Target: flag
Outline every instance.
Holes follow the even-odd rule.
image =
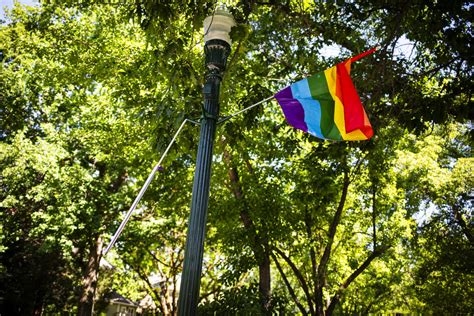
[[[288,123],[295,128],[302,130],[322,139],[335,140],[367,140],[373,136],[373,130],[350,76],[351,63],[375,51],[376,47],[361,54],[351,58],[324,71],[294,83],[274,95],[280,105]]]

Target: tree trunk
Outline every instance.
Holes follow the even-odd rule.
[[[94,243],[90,247],[89,256],[82,282],[82,291],[79,302],[78,311],[78,316],[90,316],[93,314],[94,302],[94,297],[96,292],[98,277],[99,269],[99,265],[102,253],[103,242],[101,237],[97,236]]]
[[[32,315],[35,316],[41,316],[43,313],[43,301],[42,299],[41,303],[37,304],[35,304],[34,309]]]
[[[272,315],[271,292],[270,259],[268,251],[268,246],[267,246],[262,257],[259,263],[259,289],[261,297],[261,303],[262,309],[265,315]]]
[[[455,203],[452,207],[454,214],[459,226],[461,227],[462,231],[471,244],[472,245],[474,245],[474,237],[472,233],[472,225],[469,225],[464,219],[460,210],[462,208],[457,204],[459,203]]]
[[[249,231],[254,236],[254,240],[251,246],[258,263],[259,271],[259,289],[261,300],[262,311],[264,315],[272,315],[271,292],[270,254],[270,249],[266,240],[258,233],[256,231],[252,220],[244,204],[240,212],[240,217],[245,229]],[[224,149],[224,160],[228,167],[228,173],[231,184],[230,188],[232,192],[237,200],[243,200],[243,192],[237,169],[232,163],[231,155],[227,149]]]
[[[316,306],[315,315],[319,316],[323,316],[325,315],[324,313],[323,294],[323,284],[322,286],[321,281],[318,276],[317,281],[317,283],[315,288]]]
[[[328,240],[318,267],[318,271],[317,282],[315,290],[316,298],[316,315],[320,316],[324,316],[325,314],[324,310],[326,306],[324,303],[323,294],[323,288],[327,287],[327,270],[334,240],[337,230],[337,228],[340,222],[344,208],[346,200],[348,189],[350,183],[348,171],[345,169],[342,191],[338,206],[328,231]]]

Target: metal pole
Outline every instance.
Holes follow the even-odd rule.
[[[197,315],[197,308],[199,301],[199,295],[206,226],[208,202],[209,198],[211,168],[213,148],[217,120],[219,113],[219,97],[220,85],[228,56],[230,52],[230,45],[225,41],[218,39],[207,40],[204,48],[207,72],[206,77],[206,82],[203,89],[204,95],[203,116],[201,120],[200,138],[197,155],[190,214],[183,269],[178,304],[178,316],[192,316]]]
[[[110,250],[114,245],[128,222],[132,214],[135,210],[138,204],[151,183],[157,171],[162,170],[161,164],[164,159],[181,131],[186,123],[186,122],[190,122],[197,123],[189,119],[184,119],[182,123],[175,134],[158,162],[152,170],[147,179],[126,215],[119,227],[111,239],[110,243],[102,254],[105,257]]]

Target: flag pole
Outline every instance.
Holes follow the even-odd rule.
[[[219,113],[219,97],[220,85],[230,51],[231,40],[229,35],[231,28],[235,23],[232,15],[223,8],[218,8],[213,15],[206,18],[204,22],[205,58],[206,71],[207,71],[205,84],[203,89],[204,99],[200,129],[200,137],[197,154],[190,214],[184,259],[184,263],[180,286],[178,305],[178,316],[193,316],[197,314],[197,308],[199,301],[199,295],[207,215],[213,147],[217,122]]]
[[[198,123],[192,120],[185,118],[175,134],[162,155],[158,162],[154,167],[148,177],[134,201],[128,212],[126,214],[119,227],[114,234],[111,239],[108,245],[102,254],[105,257],[110,250],[114,245],[118,239],[122,232],[125,226],[128,222],[136,208],[141,199],[151,183],[156,173],[162,169],[161,165],[164,159],[167,155],[170,149],[176,140],[178,136],[187,122],[190,122],[198,125]]]

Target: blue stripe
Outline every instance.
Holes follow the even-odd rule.
[[[292,84],[291,87],[293,98],[298,99],[312,99],[312,97],[311,93],[309,89],[308,80],[304,79],[299,81]]]
[[[302,106],[304,110],[304,120],[308,128],[308,132],[313,135],[320,138],[325,139],[322,133],[320,125],[321,119],[321,107],[319,101],[315,100],[312,98],[307,79],[303,79],[291,85],[291,89],[293,97],[299,101]]]

